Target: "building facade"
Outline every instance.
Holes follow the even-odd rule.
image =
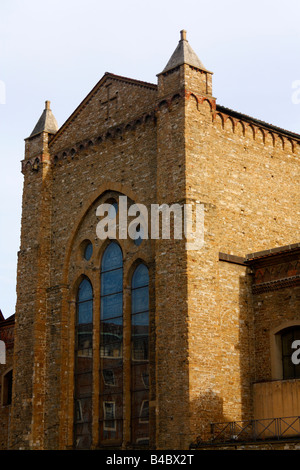
[[[18,259],[17,300],[14,333],[13,383],[8,446],[13,449],[89,449],[118,448],[185,449],[212,441],[211,424],[279,418],[278,414],[300,415],[299,368],[288,363],[288,351],[283,358],[282,343],[286,349],[298,338],[300,323],[299,298],[299,170],[300,136],[221,106],[213,95],[212,76],[194,53],[183,30],[177,47],[155,84],[106,73],[59,129],[48,102],[33,132],[25,141],[25,155],[22,165],[24,180],[21,243]],[[149,214],[153,206],[201,206],[203,218],[203,245],[189,249],[185,237],[151,237],[151,222],[148,235],[135,240],[122,230],[125,206],[129,224],[134,221],[135,204],[142,204]],[[113,208],[107,217],[107,226],[116,221],[117,233],[101,239],[99,233],[103,203]],[[298,395],[286,409],[277,403],[275,393]],[[172,218],[171,229],[178,226]]]

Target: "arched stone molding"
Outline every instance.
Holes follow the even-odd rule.
[[[126,196],[133,201],[137,200],[136,194],[127,186],[120,183],[113,183],[109,182],[102,185],[97,192],[92,194],[87,200],[84,205],[74,225],[74,227],[70,235],[69,240],[66,247],[64,265],[63,270],[62,283],[67,285],[68,281],[68,274],[70,258],[74,243],[75,238],[85,217],[89,210],[92,205],[106,192],[112,191],[120,194]]]

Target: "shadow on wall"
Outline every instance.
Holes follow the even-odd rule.
[[[251,286],[252,286],[252,277],[247,267],[245,276],[240,276],[239,281],[239,293],[240,311],[239,346],[239,360],[240,384],[241,416],[237,417],[233,417],[233,421],[253,419],[253,401],[252,386],[255,374],[255,366],[254,361],[255,355],[254,332],[254,323]]]
[[[202,442],[210,441],[211,437],[211,423],[216,422],[221,422],[225,421],[223,410],[223,399],[217,394],[211,390],[207,392],[199,395],[199,397],[191,402],[191,408],[196,419],[193,421],[197,423],[197,428],[194,430],[193,435],[196,436],[191,444],[196,446]]]

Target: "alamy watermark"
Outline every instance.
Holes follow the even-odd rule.
[[[0,364],[6,364],[6,346],[4,342],[5,341],[0,340]]]
[[[204,244],[204,206],[202,203],[186,204],[175,203],[171,205],[165,204],[151,204],[150,209],[150,214],[147,207],[143,204],[133,204],[128,207],[127,196],[120,196],[117,206],[109,203],[100,204],[97,208],[96,213],[97,217],[102,217],[96,228],[96,233],[99,239],[126,239],[131,238],[132,240],[157,239],[174,239],[172,240],[185,239],[185,250],[200,250]],[[116,217],[118,211],[118,225]]]
[[[294,340],[291,346],[292,349],[296,349],[296,351],[294,351],[291,357],[292,363],[295,365],[299,365],[300,363],[300,340]]]

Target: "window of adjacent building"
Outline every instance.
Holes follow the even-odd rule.
[[[91,283],[88,279],[84,279],[79,286],[77,296],[76,321],[75,350],[75,419],[75,444],[77,448],[89,448],[91,444],[92,410],[92,366],[93,362],[92,347],[93,323],[93,291]]]
[[[115,242],[111,242],[104,251],[101,263],[101,271],[100,286],[101,298],[100,307],[101,311],[100,318],[100,370],[102,371],[100,385],[100,410],[103,409],[103,414],[100,418],[100,440],[122,439],[123,419],[123,256],[120,246]]]
[[[295,350],[292,345],[296,340],[300,341],[300,327],[293,327],[285,329],[281,333],[282,358],[283,379],[291,379],[300,378],[300,364],[293,363],[293,354]]]
[[[111,401],[105,401],[103,402],[104,414],[104,422],[103,427],[105,431],[111,431],[115,432],[116,430],[115,409],[115,402]]]
[[[148,423],[149,421],[149,402],[148,400],[144,400],[141,405],[140,413],[140,417],[139,422],[142,423]]]
[[[148,269],[144,264],[140,264],[136,269],[132,277],[131,294],[131,392],[131,411],[132,433],[132,443],[148,442],[149,434],[149,276]]]
[[[103,370],[103,378],[105,385],[115,385],[115,381],[114,372],[113,370],[105,369],[107,370]]]

